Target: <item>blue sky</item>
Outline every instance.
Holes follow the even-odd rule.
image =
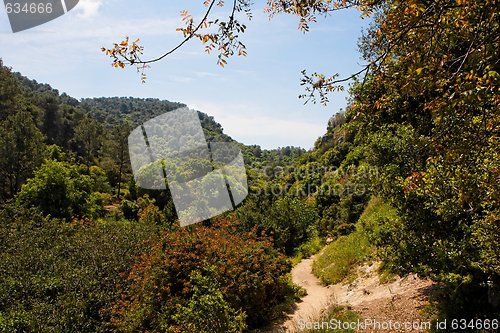
[[[100,51],[100,46],[109,46],[126,36],[139,37],[146,48],[145,58],[154,57],[176,45],[183,37],[174,29],[180,26],[179,10],[188,9],[197,19],[205,9],[202,0],[181,1],[173,0],[130,1],[126,0],[81,0],[77,7],[66,15],[41,26],[15,34],[11,32],[5,10],[0,7],[0,55],[5,64],[33,79],[46,83],[76,98],[107,96],[155,97],[185,103],[189,106],[214,116],[228,134],[238,141],[248,144],[258,144],[265,148],[293,145],[311,149],[316,138],[325,132],[328,118],[346,106],[346,93],[335,94],[327,107],[310,104],[306,105],[296,97],[304,91],[300,84],[301,70],[306,69],[310,72],[339,73],[346,76],[359,70],[363,64],[357,49],[357,41],[363,28],[369,24],[367,19],[362,20],[357,11],[342,11],[318,20],[305,35],[297,30],[298,18],[281,15],[270,20],[263,12],[264,1],[255,1],[253,21],[247,22],[248,30],[242,38],[247,47],[248,57],[233,57],[224,69],[216,66],[216,56],[204,54],[202,43],[194,41],[165,60],[154,64],[148,71],[148,82],[143,85],[132,67],[124,70],[111,68],[109,60]],[[224,15],[224,9],[218,9],[215,15]]]

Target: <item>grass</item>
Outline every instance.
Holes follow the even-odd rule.
[[[294,266],[301,262],[301,259],[308,258],[317,253],[325,246],[325,240],[318,236],[319,235],[314,235],[313,237],[299,247],[294,256],[290,258],[293,266]]]
[[[358,229],[360,229],[366,233],[372,238],[376,238],[379,236],[380,230],[383,225],[387,223],[393,223],[399,220],[397,212],[394,208],[380,198],[376,197],[373,197],[368,204],[363,213],[358,221]]]
[[[349,277],[352,281],[355,277],[355,268],[360,264],[369,259],[373,251],[373,247],[371,246],[365,233],[360,231],[356,231],[348,235],[341,237],[327,246],[325,250],[316,260],[313,264],[313,273],[325,284],[335,284],[344,281]]]
[[[332,306],[322,317],[321,319],[315,322],[298,322],[299,333],[346,333],[355,332],[355,330],[349,328],[345,329],[342,325],[347,325],[347,323],[357,323],[357,321],[361,319],[359,315],[355,312],[345,307],[339,306]],[[353,324],[348,326],[354,326]]]
[[[371,199],[357,223],[356,230],[352,233],[346,236],[342,236],[327,246],[324,251],[316,260],[313,265],[313,273],[325,284],[334,284],[346,281],[353,281],[356,277],[356,269],[358,266],[372,258],[376,250],[373,240],[379,237],[381,226],[388,221],[393,221],[397,220],[397,211],[379,198],[375,197]],[[381,274],[384,280],[389,281],[394,277],[389,272],[382,270]]]

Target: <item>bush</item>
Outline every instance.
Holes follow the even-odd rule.
[[[133,265],[134,258],[147,250],[149,245],[144,241],[156,233],[156,229],[150,226],[133,223],[114,222],[110,223],[91,223],[88,219],[82,223],[62,223],[22,211],[10,212],[2,211],[0,215],[0,291],[0,332],[10,333],[17,332],[55,333],[60,332],[109,332],[110,310],[117,297],[117,285],[127,286],[126,275]]]
[[[180,305],[174,319],[186,327],[189,332],[210,333],[235,333],[242,332],[246,327],[245,321],[246,315],[240,311],[234,310],[225,299],[220,289],[220,285],[216,278],[216,270],[214,266],[209,266],[193,272],[190,276],[190,284],[192,285],[193,293],[186,305]],[[166,332],[171,331],[169,326],[164,327]]]
[[[90,198],[93,184],[92,180],[89,176],[81,174],[78,167],[69,163],[50,160],[46,160],[42,166],[35,171],[34,177],[28,180],[22,187],[16,198],[18,204],[25,207],[35,207],[45,214],[53,217],[68,219],[75,215],[84,216],[91,215],[93,208]]]
[[[151,203],[145,207],[140,209],[138,215],[138,219],[140,223],[150,224],[153,225],[161,225],[163,222],[163,215],[159,208],[155,205]]]
[[[137,203],[133,201],[125,200],[123,200],[121,204],[121,209],[125,218],[131,220],[137,220],[138,218],[139,207]]]
[[[363,212],[371,195],[369,189],[368,176],[366,168],[350,166],[346,168],[346,174],[340,172],[330,179],[325,182],[316,195],[317,204],[321,217],[319,221],[319,230],[322,235],[335,237],[347,235],[356,229],[355,225]]]
[[[242,313],[246,314],[246,324],[251,328],[263,325],[275,318],[279,307],[294,296],[294,290],[287,277],[291,267],[287,259],[274,250],[269,242],[251,233],[237,235],[235,226],[226,224],[210,228],[199,225],[170,232],[164,232],[149,254],[143,256],[134,267],[129,276],[130,288],[122,290],[121,299],[114,307],[113,325],[118,331],[125,332],[147,331],[152,332],[192,332],[191,328],[201,324],[189,315],[182,314],[182,309],[192,308],[193,295],[200,292],[193,283],[193,276],[200,274],[199,279],[214,279],[210,288],[220,290],[212,294],[217,305],[212,311],[221,311],[235,323],[240,322]],[[206,267],[214,267],[214,273],[206,274]],[[222,299],[216,295],[224,295]]]
[[[299,199],[287,197],[283,197],[278,199],[274,202],[268,215],[267,226],[273,231],[274,235],[275,245],[279,248],[284,249],[285,253],[291,255],[303,243],[310,239],[312,230],[317,218],[317,214],[314,208],[309,206]]]
[[[112,193],[112,188],[110,184],[109,183],[106,173],[103,169],[97,166],[91,166],[88,170],[89,175],[93,181],[93,185],[92,190],[96,192],[108,193]]]
[[[105,212],[104,206],[109,204],[112,202],[112,198],[111,194],[107,193],[95,192],[91,194],[89,199],[90,205],[89,215],[94,218],[96,218],[104,216]]]
[[[303,258],[307,258],[315,254],[321,250],[324,246],[325,244],[324,239],[318,236],[318,232],[314,229],[314,230],[310,232],[311,236],[311,238],[305,243],[299,246],[298,250],[298,254]]]
[[[246,201],[245,204],[238,209],[237,215],[242,221],[247,230],[257,227],[262,230],[264,230],[273,237],[275,247],[282,250],[288,255],[290,255],[297,251],[299,246],[313,237],[314,227],[318,216],[315,209],[298,198],[282,197],[270,203],[266,200],[251,199]]]

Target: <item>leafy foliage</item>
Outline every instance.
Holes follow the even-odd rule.
[[[122,221],[110,223],[92,223],[88,220],[76,220],[70,224],[41,217],[37,214],[17,209],[0,212],[0,302],[0,332],[109,332],[110,309],[117,298],[117,285],[125,286],[127,282],[124,275],[132,266],[135,257],[148,249],[148,243],[143,243],[157,231],[149,225],[127,223]]]
[[[316,210],[299,199],[285,196],[278,198],[272,202],[262,198],[258,199],[249,199],[237,210],[236,214],[246,229],[249,230],[256,227],[272,236],[275,248],[281,249],[288,255],[293,254],[299,247],[302,244],[313,238],[315,225],[317,218]]]
[[[190,284],[192,287],[192,295],[186,306],[181,305],[174,319],[177,322],[181,323],[185,330],[191,332],[200,332],[209,333],[214,332],[227,333],[236,333],[241,332],[246,328],[245,319],[245,314],[232,308],[225,299],[218,282],[215,277],[216,273],[216,268],[212,266],[205,269],[206,272],[204,276],[200,271],[194,271],[190,277]],[[165,331],[172,331],[172,326],[166,326]]]
[[[275,317],[277,307],[294,294],[286,276],[291,267],[288,261],[274,249],[268,241],[261,239],[252,233],[238,234],[233,226],[225,224],[210,228],[198,225],[191,228],[162,233],[158,242],[154,244],[151,252],[141,258],[129,275],[130,287],[122,291],[121,301],[115,304],[113,322],[116,329],[124,332],[149,331],[154,332],[168,330],[173,332],[190,331],[194,327],[206,328],[208,318],[221,320],[216,324],[233,330],[241,325],[242,314],[246,314],[246,323],[251,327],[262,325]],[[215,306],[199,317],[188,312],[200,313],[201,309],[193,309],[193,301],[202,302],[214,302]],[[202,288],[197,283],[200,279],[208,282]],[[200,294],[201,299],[195,300],[195,294]],[[181,313],[187,309],[188,313]]]
[[[359,85],[353,89],[352,113],[360,123],[359,142],[365,144],[367,161],[378,167],[383,176],[373,182],[378,192],[387,197],[400,213],[401,223],[395,225],[385,245],[391,250],[388,258],[400,272],[414,271],[447,284],[464,302],[454,307],[468,317],[477,312],[498,311],[498,301],[492,296],[498,292],[500,284],[499,271],[492,269],[491,260],[484,261],[487,253],[498,246],[498,229],[495,241],[474,235],[479,230],[491,227],[491,222],[498,214],[498,162],[498,139],[496,134],[499,118],[498,82],[500,78],[498,64],[499,35],[494,32],[498,25],[498,6],[495,2],[469,1],[450,6],[445,0],[428,4],[418,1],[407,3],[398,3],[381,11],[370,33],[362,44],[366,59],[379,59],[380,64],[367,78],[364,85]],[[399,44],[387,47],[388,41],[400,38]],[[468,296],[472,291],[475,295],[474,301]]]
[[[81,173],[78,167],[67,162],[62,162],[50,160],[46,160],[42,166],[35,172],[34,177],[28,180],[16,197],[16,201],[19,205],[27,207],[34,207],[40,210],[43,214],[52,216],[53,217],[69,219],[73,216],[88,216],[91,209],[90,195],[92,191],[93,183],[91,177]]]
[[[43,154],[43,146],[39,144],[43,141],[43,135],[36,126],[31,114],[26,111],[19,111],[7,117],[0,125],[0,176],[1,180],[0,183],[5,192],[0,194],[0,197],[4,196],[11,197],[15,195],[20,189],[22,184],[28,177],[32,176],[33,171],[41,162]]]

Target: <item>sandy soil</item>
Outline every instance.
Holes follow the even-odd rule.
[[[396,277],[389,283],[381,284],[378,273],[379,263],[365,265],[359,268],[357,279],[349,284],[338,284],[325,287],[312,273],[312,265],[314,257],[303,260],[292,269],[292,281],[306,290],[307,294],[301,301],[296,304],[292,312],[284,322],[267,331],[268,333],[289,332],[296,332],[297,322],[301,319],[311,322],[320,319],[323,313],[333,304],[346,306],[359,313],[363,320],[368,319],[379,323],[392,321],[394,323],[418,322],[422,317],[422,310],[427,302],[427,298],[432,288],[432,282],[420,279],[413,275],[403,278]],[[421,326],[414,328],[389,329],[374,326],[367,326],[358,332],[423,332],[428,331]]]
[[[363,320],[367,319],[378,323],[377,325],[367,326],[359,330],[359,332],[427,332],[426,325],[422,323],[424,319],[423,309],[427,302],[428,297],[433,289],[433,282],[419,278],[415,275],[410,275],[404,278],[396,277],[391,283],[381,284],[377,271],[380,263],[376,263],[360,267],[357,280],[348,285],[337,284],[333,286],[334,301],[336,304],[348,306],[359,314]],[[380,325],[391,322],[400,324],[400,328],[396,329],[395,325],[389,330]]]
[[[319,279],[312,274],[312,266],[315,256],[303,260],[292,269],[292,277],[293,283],[302,287],[307,291],[307,295],[301,299],[301,302],[297,303],[293,314],[289,316],[288,320],[284,322],[283,327],[285,332],[291,332],[295,331],[295,325],[299,319],[303,319],[309,321],[319,320],[323,312],[323,311],[329,307],[334,299],[333,296],[333,288],[330,286],[327,287],[322,285]]]
[[[320,319],[324,311],[331,305],[334,300],[333,295],[333,290],[332,286],[323,286],[318,278],[313,275],[312,270],[312,264],[316,256],[309,257],[311,258],[304,259],[293,268],[291,273],[293,283],[303,288],[307,291],[307,295],[294,305],[285,321],[268,330],[264,330],[261,332],[269,333],[296,332],[296,324],[300,318],[309,321],[314,321]]]

